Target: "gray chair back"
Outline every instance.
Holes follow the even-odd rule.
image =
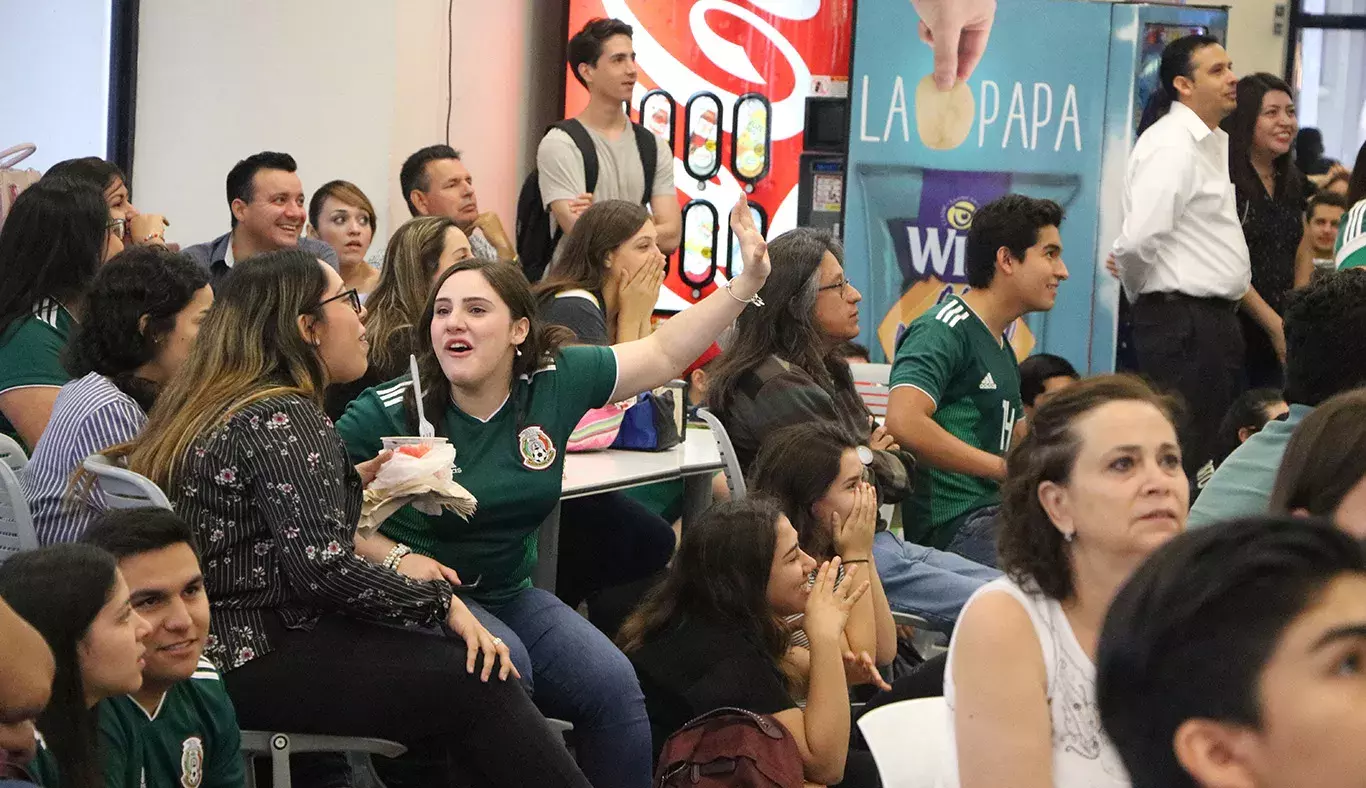
[[[0,464],[4,464],[17,473],[26,466],[29,458],[22,446],[15,440],[8,435],[0,433]]]
[[[740,500],[746,497],[747,491],[741,467],[732,442],[725,428],[715,414],[706,408],[699,408],[697,414],[707,424],[717,445],[720,456],[724,464],[726,479],[732,500]]]
[[[16,473],[6,464],[0,462],[0,564],[15,553],[38,548],[38,543],[29,508],[25,499]]]
[[[123,509],[153,507],[169,509],[173,508],[164,492],[146,477],[115,464],[105,455],[93,454],[83,461],[84,470],[95,475],[107,507],[111,509]]]

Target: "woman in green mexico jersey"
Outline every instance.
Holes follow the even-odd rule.
[[[609,639],[551,593],[532,587],[531,575],[537,559],[537,529],[561,496],[565,442],[586,411],[661,385],[679,374],[750,304],[763,307],[756,295],[769,274],[767,247],[742,198],[730,217],[747,262],[743,273],[725,287],[671,319],[650,336],[610,347],[568,346],[570,332],[542,324],[526,279],[508,264],[479,260],[458,263],[439,280],[420,327],[431,340],[419,359],[425,414],[457,450],[455,479],[478,499],[478,511],[467,521],[453,514],[426,516],[406,508],[382,524],[380,548],[410,548],[454,569],[466,583],[480,582],[471,592],[470,606],[487,628],[511,646],[512,656],[543,712],[575,723],[580,764],[596,788],[647,784],[651,773],[651,738],[641,690],[631,665]],[[373,458],[385,436],[418,434],[411,380],[402,378],[363,394],[336,425],[353,457]]]

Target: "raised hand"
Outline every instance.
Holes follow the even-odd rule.
[[[837,557],[822,564],[806,602],[803,627],[814,647],[817,642],[837,642],[847,622],[850,610],[871,586],[867,581],[857,582],[859,564],[851,565],[845,568],[843,580],[835,586],[841,559]]]
[[[855,503],[848,516],[843,518],[836,513],[832,514],[833,535],[837,551],[844,560],[869,558],[871,553],[877,518],[877,500],[875,491],[872,485],[866,482],[860,482],[855,492]]]
[[[739,242],[745,269],[737,279],[750,278],[756,292],[766,280],[771,269],[766,242],[755,223],[746,198],[742,193],[739,200],[730,213],[730,226]]]

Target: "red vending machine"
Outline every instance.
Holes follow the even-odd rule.
[[[758,223],[770,238],[796,225],[799,167],[808,96],[847,97],[852,29],[852,0],[569,0],[569,36],[595,17],[614,17],[631,25],[639,73],[631,108],[631,117],[670,143],[674,151],[675,184],[683,211],[683,235],[679,250],[670,259],[669,271],[656,309],[675,312],[700,299],[740,269],[741,261],[725,220],[741,193],[747,193]],[[566,69],[566,118],[579,114],[587,104],[587,92]]]

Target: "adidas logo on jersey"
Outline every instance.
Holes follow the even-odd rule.
[[[979,384],[979,390],[997,390],[997,385],[989,371]]]
[[[949,301],[942,306],[936,314],[935,319],[946,324],[951,328],[955,327],[969,317],[971,313],[961,302],[953,301]]]

